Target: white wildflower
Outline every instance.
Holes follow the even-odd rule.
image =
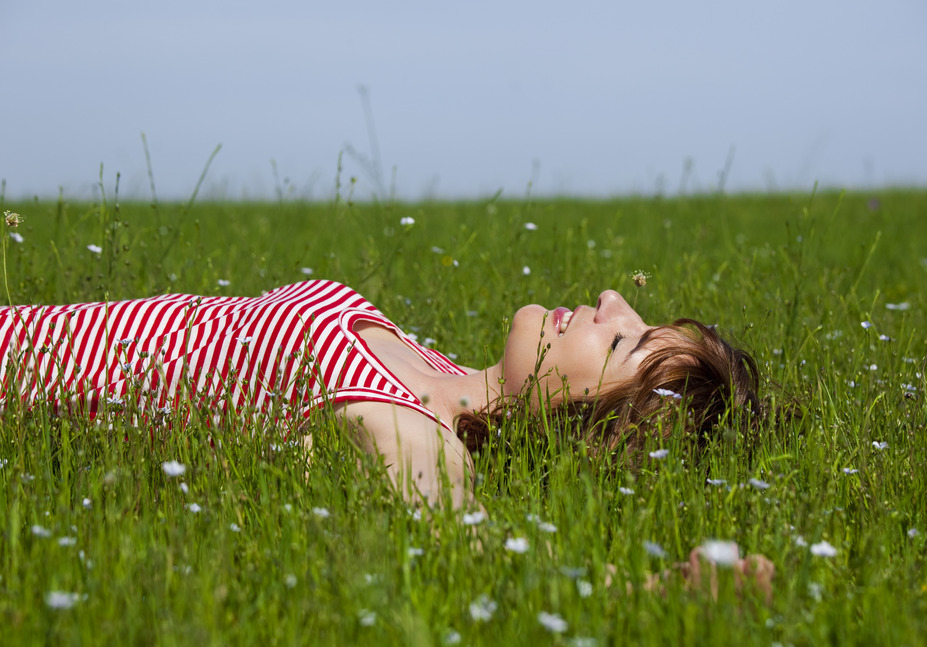
[[[720,486],[726,484],[726,480],[724,479],[706,479],[707,483],[713,486]]]
[[[862,327],[867,330],[871,328],[872,327],[872,323],[871,322],[867,320],[868,321],[862,321],[861,324]]]
[[[53,533],[49,530],[39,525],[32,525],[31,530],[32,534],[38,537],[45,538],[51,537]]]
[[[884,334],[880,334],[878,338],[879,338],[880,341],[886,342],[891,341],[890,337]]]
[[[165,474],[169,477],[175,477],[184,474],[186,470],[186,466],[178,461],[170,460],[172,461],[166,461],[162,464],[162,468]]]
[[[890,310],[899,311],[907,311],[910,307],[910,302],[903,302],[899,303],[886,303],[886,309]]]
[[[621,494],[626,495],[632,495],[636,492],[633,489],[625,487],[619,487],[618,489]]]
[[[430,249],[433,253],[438,254],[443,254],[446,250],[442,248],[437,246],[432,246]]]
[[[285,576],[284,581],[285,586],[290,589],[294,588],[297,584],[297,578],[295,575],[290,573]]]
[[[531,222],[527,222],[524,226],[526,230],[533,231],[537,231],[538,227],[535,223]]]
[[[666,551],[657,543],[648,541],[644,541],[643,546],[645,550],[649,555],[662,559],[667,557]]]
[[[10,232],[9,236],[14,242],[22,244],[24,241],[24,237],[17,232]]]
[[[889,446],[887,442],[881,441],[873,441],[872,446],[877,450],[881,451],[885,449]]]
[[[311,511],[317,517],[324,519],[331,517],[329,510],[324,507],[313,507]]]
[[[45,596],[45,602],[48,607],[54,609],[60,609],[64,610],[69,609],[76,605],[80,598],[79,594],[59,591],[50,591]]]
[[[241,530],[240,526],[239,526],[235,523],[231,523],[229,527],[232,532],[239,533]]]
[[[76,545],[77,541],[76,537],[64,536],[59,538],[58,538],[57,542],[59,546],[63,547],[67,547]]]
[[[669,389],[659,388],[653,390],[653,392],[662,397],[669,397],[675,399],[680,399],[682,398],[681,394],[675,392]]]
[[[660,449],[649,453],[649,456],[654,459],[661,460],[670,454],[668,449]]]
[[[587,598],[591,596],[593,592],[593,587],[592,583],[587,580],[581,579],[576,579],[576,585],[578,594],[583,598]]]
[[[490,598],[485,594],[481,594],[477,599],[470,603],[469,608],[469,612],[472,619],[477,622],[485,622],[491,619],[498,607],[497,603]]]
[[[194,502],[185,505],[186,509],[195,514],[201,512],[202,510],[201,506]]]
[[[188,494],[189,490],[189,489],[188,485],[184,482],[180,482],[182,483],[179,483],[179,488],[184,494]]]
[[[98,255],[102,253],[102,249],[100,246],[93,244],[89,244],[91,245],[87,245],[87,249],[91,252]]]
[[[241,336],[237,338],[238,342],[243,345],[246,346],[251,342],[252,338],[251,336]]]
[[[361,609],[358,613],[358,621],[361,626],[369,627],[374,625],[376,621],[377,616],[375,612],[367,609]]]
[[[462,518],[462,523],[465,525],[479,525],[484,521],[486,517],[485,513],[480,510],[478,510],[472,513],[465,513]]]
[[[708,540],[701,546],[702,554],[709,562],[722,566],[731,566],[739,560],[739,549],[737,543],[732,541]]]
[[[505,549],[510,552],[521,554],[525,553],[529,548],[529,543],[527,539],[523,538],[508,538],[505,543]]]
[[[92,505],[91,499],[87,498],[83,498],[82,502],[82,506],[86,509],[91,509]]]
[[[919,532],[916,528],[912,527],[906,533],[908,537],[913,539],[914,537],[918,536]]]
[[[217,279],[217,284],[222,287],[226,287],[230,285],[230,281],[225,279]]]
[[[553,524],[549,522],[539,522],[537,526],[540,531],[547,533],[557,533],[557,527]]]
[[[805,539],[801,535],[797,535],[794,539],[794,543],[798,546],[803,547],[807,546],[807,543]]]
[[[563,633],[567,631],[568,625],[566,621],[558,614],[552,614],[541,611],[537,617],[541,625],[551,633]]]
[[[444,637],[444,645],[457,645],[461,643],[462,637],[460,633],[450,628]]]
[[[523,275],[527,276],[531,274],[531,270],[529,266],[523,266],[522,271]]]
[[[413,217],[405,216],[407,217],[402,217],[400,220],[400,224],[404,226],[410,226],[414,225],[415,221]]]
[[[424,555],[424,549],[417,547],[409,547],[407,550],[407,555],[410,557],[416,557]]]
[[[845,474],[850,475],[855,474],[859,472],[859,471],[860,470],[852,468],[846,467],[842,470]]]
[[[756,489],[764,490],[768,489],[771,485],[765,481],[756,478],[752,478],[747,482]]]
[[[309,267],[302,267],[300,271],[303,275],[309,276],[313,275],[314,271],[314,269]]]
[[[810,551],[812,555],[823,557],[833,557],[837,555],[837,549],[824,539],[821,542],[810,545]]]

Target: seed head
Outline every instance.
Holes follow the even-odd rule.
[[[652,275],[642,270],[637,270],[630,275],[630,277],[637,287],[642,287],[646,285],[648,279]]]
[[[22,218],[21,218],[20,214],[14,212],[8,211],[4,211],[4,217],[7,228],[17,228],[21,222]]]

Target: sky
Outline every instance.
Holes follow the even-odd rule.
[[[924,0],[787,0],[761,3],[739,0],[622,2],[473,0],[468,2],[354,0],[350,2],[171,0],[143,3],[130,0],[5,0],[0,6],[0,172],[7,198],[40,197],[94,198],[100,181],[111,194],[118,172],[120,197],[152,197],[143,133],[158,200],[187,200],[217,145],[199,196],[229,199],[331,199],[337,181],[358,200],[393,195],[402,199],[520,197],[526,194],[588,196],[725,191],[811,190],[813,186],[855,189],[927,185],[927,8]]]

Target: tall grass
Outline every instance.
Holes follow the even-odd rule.
[[[152,434],[118,418],[90,423],[24,410],[9,393],[0,424],[0,622],[4,644],[354,644],[512,644],[560,642],[575,644],[920,644],[927,637],[925,379],[927,194],[901,191],[872,195],[848,194],[400,204],[358,204],[343,198],[328,204],[174,204],[38,202],[0,205],[23,216],[21,243],[5,237],[6,278],[12,303],[50,303],[124,299],[162,293],[251,295],[310,276],[337,280],[357,288],[393,320],[465,365],[482,366],[499,358],[512,312],[529,301],[551,306],[590,303],[607,286],[621,290],[650,323],[688,315],[713,324],[756,354],[772,402],[798,401],[803,417],[766,425],[752,453],[734,432],[722,432],[701,458],[680,438],[669,440],[665,459],[645,457],[639,469],[610,469],[561,435],[539,437],[518,414],[477,458],[476,493],[489,518],[472,526],[462,522],[463,510],[414,511],[393,495],[374,458],[359,458],[334,419],[322,411],[311,423],[317,438],[310,466],[301,446],[233,420],[221,431],[194,424]],[[661,593],[642,590],[646,576],[687,558],[689,550],[712,538],[736,540],[744,551],[767,554],[777,567],[772,604],[736,590],[729,572],[720,572],[717,599],[670,576]],[[171,477],[162,466],[172,460],[186,471]],[[650,276],[641,288],[630,277],[640,269]]]

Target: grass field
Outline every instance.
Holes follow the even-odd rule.
[[[482,366],[499,358],[512,312],[529,302],[552,306],[592,303],[603,288],[615,287],[653,324],[688,315],[712,323],[756,354],[773,404],[796,400],[804,416],[763,428],[759,445],[748,455],[738,434],[724,430],[700,459],[679,438],[668,441],[663,459],[644,458],[639,469],[611,468],[573,443],[532,435],[524,418],[515,415],[499,441],[477,456],[477,496],[489,515],[481,523],[446,508],[418,514],[396,498],[383,478],[364,478],[349,444],[324,411],[313,422],[316,449],[308,475],[302,448],[233,424],[212,444],[209,430],[196,423],[151,437],[117,418],[109,425],[57,419],[11,406],[0,417],[0,638],[3,645],[62,644],[414,644],[541,644],[918,645],[927,642],[927,458],[925,396],[927,260],[927,193],[898,191],[873,194],[825,194],[401,204],[176,204],[35,202],[0,205],[23,216],[21,225],[4,236],[4,302],[43,303],[113,300],[168,292],[250,295],[308,277],[336,279],[356,288],[408,332],[415,332],[464,365]],[[720,570],[717,600],[670,577],[662,594],[642,591],[641,582],[710,539],[737,540],[743,551],[765,553],[777,566],[772,604],[735,592],[730,572]],[[608,563],[635,589],[604,586]],[[642,288],[629,277],[639,270],[650,275]]]

